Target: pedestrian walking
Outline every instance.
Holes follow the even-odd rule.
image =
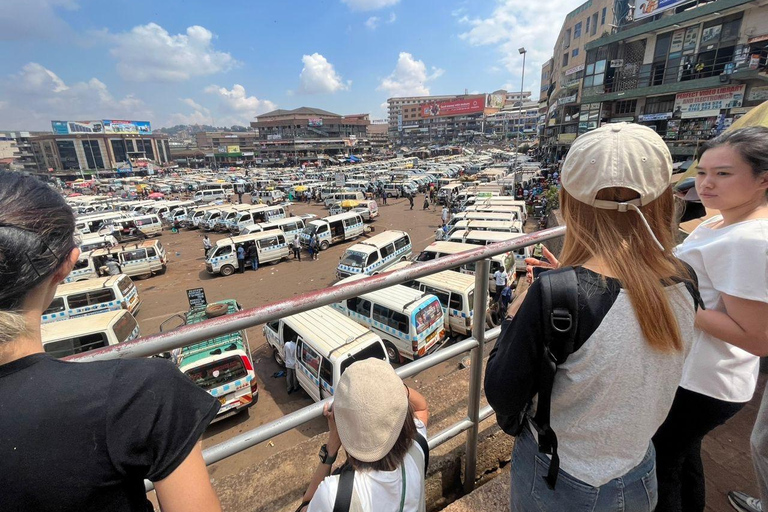
[[[500,299],[503,289],[507,284],[508,279],[507,274],[503,269],[499,268],[493,275],[494,280],[496,288],[494,300],[498,303]]]
[[[703,144],[698,153],[698,171],[695,182],[696,190],[704,206],[720,213],[699,225],[676,250],[677,256],[692,266],[698,275],[705,308],[697,313],[694,347],[685,362],[682,379],[669,415],[654,437],[657,454],[659,489],[659,512],[676,511],[702,511],[705,507],[705,480],[701,456],[702,439],[711,431],[731,418],[751,400],[756,389],[760,363],[759,356],[768,353],[768,290],[765,285],[768,275],[768,201],[768,127],[751,127],[727,132]],[[768,470],[766,459],[758,457],[752,458],[760,474]],[[713,261],[724,262],[722,267],[711,266]],[[561,177],[564,185],[568,179],[564,169]],[[765,432],[766,425],[755,426]]]
[[[595,512],[654,511],[657,492],[653,435],[671,408],[692,340],[698,295],[693,272],[674,256],[674,200],[669,184],[672,172],[672,158],[662,138],[646,126],[620,122],[586,133],[574,141],[563,168],[562,215],[567,228],[560,260],[545,264],[530,257],[529,264],[555,269],[534,280],[525,294],[521,294],[507,311],[514,316],[503,323],[499,339],[486,362],[485,393],[502,429],[516,437],[511,461],[510,512],[573,510],[576,503]],[[531,408],[535,395],[539,395],[535,414]]]
[[[409,193],[408,196],[410,206],[410,210],[413,210],[414,204],[414,200],[413,193]]]
[[[212,247],[211,241],[210,240],[207,234],[205,234],[203,240],[203,244],[205,256],[206,260],[208,256],[209,251]]]
[[[310,255],[312,260],[318,260],[319,258],[318,253],[320,249],[319,246],[318,239],[316,234],[312,234],[310,238],[310,242],[309,244],[311,251]]]
[[[441,215],[442,225],[445,226],[448,222],[450,218],[450,211],[447,205],[443,207]]]
[[[426,193],[425,196],[423,206],[423,210],[428,210],[430,206],[429,196]]]
[[[294,258],[301,262],[301,244],[298,235],[295,235],[292,245]]]
[[[296,344],[293,340],[289,340],[284,345],[284,355],[283,359],[285,364],[286,372],[286,382],[287,392],[290,396],[294,391],[299,391],[299,384],[296,375]]]
[[[255,242],[248,246],[247,253],[247,257],[250,261],[253,270],[258,270],[258,248]]]
[[[240,273],[244,273],[245,266],[246,252],[242,245],[238,245],[237,247],[238,271]]]

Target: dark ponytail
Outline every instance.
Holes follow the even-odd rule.
[[[24,324],[19,311],[27,293],[53,274],[77,245],[74,239],[74,214],[61,195],[49,186],[35,178],[12,172],[0,172],[0,343],[13,340],[25,331]]]

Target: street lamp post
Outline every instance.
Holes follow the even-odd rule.
[[[521,92],[519,113],[518,118],[518,122],[522,120],[523,100],[524,81],[525,67],[525,59],[527,51],[523,46],[517,50],[523,57],[522,71],[521,84]],[[521,134],[521,130],[519,127],[515,138],[515,158],[514,163],[516,167],[517,162],[519,145],[519,139]],[[524,122],[523,124],[523,130],[524,128]]]

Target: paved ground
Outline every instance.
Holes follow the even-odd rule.
[[[169,262],[166,274],[136,281],[143,304],[137,318],[143,335],[156,333],[164,320],[187,309],[186,289],[203,286],[209,302],[234,297],[245,309],[287,298],[297,294],[330,286],[335,280],[335,269],[344,250],[354,242],[337,245],[321,253],[318,261],[312,261],[305,257],[301,262],[290,260],[226,277],[208,275],[205,269],[202,242],[203,232],[182,230],[178,235],[166,230],[160,238],[168,253]],[[281,369],[274,361],[260,328],[250,328],[247,333],[252,351],[260,390],[259,402],[247,413],[226,419],[211,426],[204,436],[204,447],[210,446],[311,404],[312,400],[303,392],[287,396],[283,378],[272,378],[273,374]],[[440,209],[423,211],[417,207],[424,201],[417,198],[413,212],[409,209],[408,200],[390,200],[386,206],[380,205],[380,216],[371,224],[376,228],[370,237],[387,229],[402,229],[409,232],[416,254],[434,240],[434,233],[440,222]],[[326,422],[318,420],[277,438],[271,443],[262,444],[210,468],[211,475],[216,479],[234,473],[263,459],[284,448],[324,431]],[[322,216],[329,214],[322,204],[296,204],[291,207],[293,214],[312,213]],[[447,364],[418,376],[418,380],[438,378],[455,370],[456,364]],[[224,235],[209,234],[213,242]]]

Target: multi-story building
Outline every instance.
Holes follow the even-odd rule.
[[[257,159],[263,162],[290,162],[297,163],[309,161],[322,161],[337,156],[352,154],[370,153],[371,145],[368,139],[368,127],[370,123],[369,114],[340,115],[317,108],[301,107],[293,110],[280,109],[257,116],[257,121],[251,123],[251,127],[258,130],[258,141],[259,145]]]
[[[260,147],[258,132],[253,131],[247,132],[199,132],[195,134],[195,138],[198,150],[204,153],[206,163],[214,166],[247,165],[253,162]]]
[[[768,98],[768,74],[765,69],[768,41],[768,4],[746,0],[717,0],[706,3],[680,1],[672,2],[664,12],[654,14],[636,10],[632,23],[622,24],[621,30],[586,44],[586,67],[584,71],[578,130],[581,134],[608,122],[630,121],[646,125],[658,132],[667,142],[673,155],[679,160],[693,155],[700,142],[718,134],[751,108]]]
[[[376,119],[371,121],[370,125],[368,127],[368,138],[374,151],[382,149],[388,144],[388,119]]]
[[[497,91],[491,95],[504,92],[506,98],[503,107],[497,112],[487,114],[485,120],[485,133],[492,133],[504,138],[508,136],[520,134],[521,138],[530,138],[536,136],[539,113],[539,102],[531,99],[531,91],[511,93],[504,91]]]
[[[616,20],[625,15],[628,8],[628,0],[589,0],[567,14],[554,47],[552,61],[545,64],[542,68],[542,79],[546,73],[550,80],[542,82],[542,89],[547,86],[547,110],[542,137],[543,142],[550,158],[562,156],[575,138],[578,130],[582,78],[586,71],[586,45],[593,41],[611,33],[616,24]]]
[[[150,164],[167,164],[170,160],[170,150],[167,134],[152,133],[149,121],[130,121],[100,120],[98,121],[52,121],[53,133],[34,136],[29,138],[40,172],[47,174],[58,174],[73,175],[83,171],[114,171],[121,167],[131,165],[141,167]]]
[[[505,105],[507,94],[505,90],[490,94],[470,94],[450,96],[429,96],[388,99],[390,116],[389,131],[390,141],[400,145],[412,146],[416,145],[443,144],[469,141],[477,136],[481,138],[486,130],[486,115],[498,112]]]
[[[20,132],[10,132],[0,133],[0,159],[7,161],[7,166],[23,172],[33,173],[38,171],[39,167],[31,139],[35,136],[35,132],[18,131]]]
[[[387,99],[388,109],[388,135],[391,140],[396,140],[402,131],[402,127],[409,124],[410,116],[416,113],[419,110],[413,111],[413,107],[423,103],[448,100],[457,97],[452,95],[442,96],[423,96],[401,97],[395,97]],[[404,110],[407,106],[409,113],[405,115]]]

